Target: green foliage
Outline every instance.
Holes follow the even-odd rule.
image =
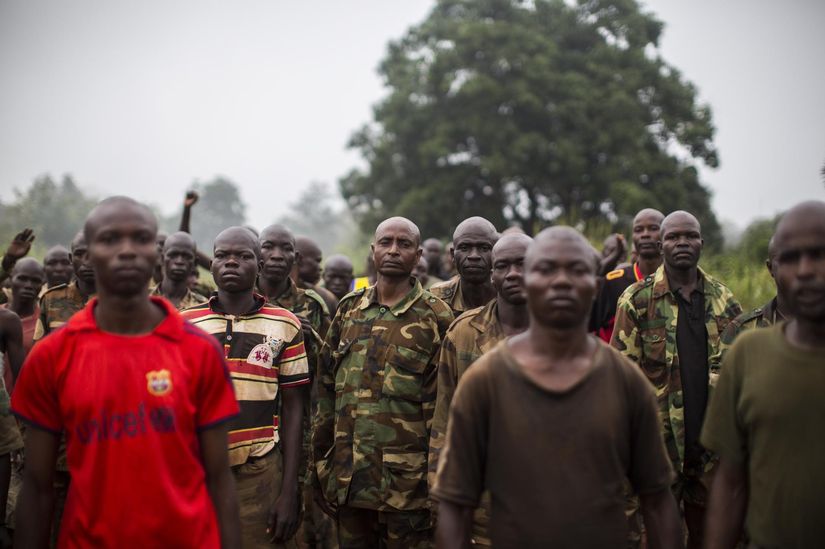
[[[15,200],[9,204],[0,204],[0,237],[3,246],[13,238],[14,234],[27,227],[34,230],[36,248],[33,252],[44,251],[50,247],[59,244],[68,247],[75,234],[82,229],[87,213],[97,204],[97,198],[86,195],[77,185],[71,175],[65,174],[59,184],[57,183],[47,174],[38,177],[26,191],[14,190]]]
[[[246,221],[246,206],[241,199],[238,186],[226,177],[218,176],[208,182],[195,182],[192,188],[198,192],[200,198],[193,210],[191,222],[191,231],[199,248],[211,254],[214,238],[223,230],[232,226],[244,225]]]
[[[728,286],[742,306],[743,310],[752,309],[763,305],[772,299],[776,294],[776,287],[764,263],[764,259],[760,262],[743,261],[742,257],[736,253],[720,253],[712,255],[705,255],[699,263],[705,271]]]
[[[587,228],[606,221],[626,230],[634,213],[645,206],[663,210],[688,209],[697,215],[712,248],[720,241],[719,226],[710,208],[708,191],[700,184],[694,161],[715,168],[718,164],[710,107],[697,103],[695,87],[657,55],[657,47],[663,24],[641,10],[635,0],[580,0],[574,7],[560,0],[440,0],[428,18],[391,45],[379,69],[390,94],[374,108],[374,121],[353,134],[349,146],[359,150],[369,166],[364,170],[354,170],[340,180],[341,189],[366,233],[387,215],[404,215],[415,220],[426,236],[449,235],[457,222],[469,215],[484,215],[500,227],[516,223],[531,233],[550,223],[563,222]]]

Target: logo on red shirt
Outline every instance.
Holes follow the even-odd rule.
[[[171,391],[172,387],[171,372],[166,369],[161,369],[163,370],[151,371],[146,374],[147,382],[147,389],[149,393],[155,396],[162,396],[167,394]]]

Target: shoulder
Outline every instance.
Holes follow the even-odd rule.
[[[485,307],[483,306],[466,311],[459,315],[451,324],[447,332],[447,335],[454,334],[458,332],[464,332],[465,330],[472,329],[471,322],[481,314]]]
[[[446,330],[453,321],[455,319],[451,308],[441,299],[427,290],[424,290],[418,300],[418,303],[423,303],[427,310],[429,310],[438,320],[439,324],[444,323],[443,330]]]
[[[458,277],[453,277],[455,278],[445,281],[433,285],[427,290],[435,296],[441,299],[448,299],[456,293],[458,282]]]
[[[301,331],[301,323],[297,316],[288,310],[284,308],[269,304],[265,304],[258,312],[255,316],[264,316],[276,321],[291,323],[297,330]]]
[[[329,309],[325,301],[320,294],[319,294],[313,289],[303,289],[303,294],[310,308],[315,308],[319,309],[322,313],[328,316],[330,315]]]
[[[348,309],[354,306],[363,296],[367,289],[366,287],[355,290],[343,296],[339,302],[338,307],[338,312]]]
[[[6,307],[0,307],[0,324],[5,326],[10,325],[20,324],[21,321],[18,315],[14,312]]]
[[[646,301],[652,298],[655,280],[653,275],[649,275],[627,287],[622,293],[619,299],[619,303],[632,307],[641,302]]]
[[[55,286],[45,291],[41,297],[41,303],[45,303],[52,300],[64,297],[69,294],[69,284],[67,283]]]
[[[607,282],[619,279],[625,277],[626,272],[627,268],[619,268],[608,273],[604,276]]]
[[[184,348],[190,353],[194,350],[198,350],[217,353],[223,360],[224,352],[216,338],[195,325],[184,317],[183,324],[184,340],[186,344]]]
[[[760,307],[742,313],[735,317],[731,322],[726,329],[726,332],[730,331],[735,334],[737,334],[744,329],[746,329],[750,323],[756,324],[763,314],[763,309]]]
[[[187,308],[183,310],[179,313],[183,318],[191,322],[205,315],[213,313],[212,312],[209,305],[208,300],[203,303]]]

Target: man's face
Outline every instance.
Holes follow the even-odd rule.
[[[418,279],[422,286],[426,285],[428,281],[428,263],[426,259],[422,256],[416,264],[413,270],[413,275]]]
[[[23,267],[18,266],[14,270],[14,274],[11,279],[11,286],[12,294],[16,301],[27,303],[34,301],[38,296],[44,282],[44,272],[38,265],[32,264],[31,266],[27,265]]]
[[[87,257],[88,247],[84,239],[75,242],[72,248],[72,264],[74,272],[77,278],[82,280],[87,283],[94,284],[95,280],[94,271],[92,266]]]
[[[665,262],[668,266],[680,270],[685,270],[695,267],[698,263],[703,245],[703,241],[698,224],[693,220],[687,217],[680,217],[669,220],[667,225],[662,231],[662,240],[661,247]]]
[[[468,230],[454,241],[454,246],[452,250],[452,256],[461,279],[470,283],[479,284],[487,282],[490,278],[492,258],[492,250],[494,243],[494,237],[484,231],[478,230]]]
[[[88,262],[96,276],[98,291],[104,289],[116,295],[130,296],[145,292],[157,261],[157,247],[155,241],[156,226],[142,209],[129,207],[110,211],[109,215],[101,216],[96,223],[86,254]],[[82,276],[80,269],[77,276]]]
[[[260,262],[249,242],[237,235],[231,234],[215,242],[214,255],[211,270],[215,283],[219,289],[231,293],[250,291],[254,286],[257,278]]]
[[[71,257],[69,253],[64,249],[62,253],[52,253],[46,256],[44,263],[44,271],[49,287],[68,283],[71,279],[73,273]]]
[[[632,239],[635,249],[639,256],[645,259],[654,259],[660,255],[661,227],[661,219],[658,215],[652,214],[642,214],[634,218]]]
[[[423,250],[423,255],[429,265],[439,265],[441,260],[442,248],[441,243],[437,240],[433,239],[429,239],[424,243]]]
[[[319,282],[321,275],[322,254],[320,250],[314,247],[310,247],[302,251],[299,262],[298,272],[301,280],[313,285]]]
[[[512,241],[503,246],[500,242],[493,253],[492,259],[493,263],[492,276],[492,282],[497,292],[505,301],[514,305],[522,305],[526,303],[527,297],[524,279],[524,263],[527,246],[525,242]]]
[[[587,321],[597,289],[594,252],[583,243],[572,239],[546,239],[535,243],[534,254],[525,274],[525,282],[528,304],[532,316],[539,324],[560,329],[568,329]]]
[[[195,264],[195,251],[191,246],[171,241],[164,249],[163,260],[164,277],[176,282],[181,283],[185,282],[194,268]]]
[[[323,277],[326,288],[330,290],[339,300],[350,291],[350,287],[353,279],[353,270],[342,265],[327,265],[324,269]]]
[[[262,264],[261,277],[275,284],[282,282],[288,277],[296,258],[296,253],[294,240],[287,232],[279,230],[273,230],[262,233],[260,240],[261,260]]]
[[[422,253],[417,238],[407,223],[400,221],[386,223],[380,227],[375,236],[375,241],[372,245],[373,257],[377,272],[382,275],[390,278],[409,277]]]
[[[825,323],[825,230],[813,230],[787,234],[778,245],[778,250],[774,263],[774,275],[778,293],[784,297],[791,311],[792,316],[812,322]]]

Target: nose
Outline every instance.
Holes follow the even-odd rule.
[[[508,269],[505,275],[505,280],[510,280],[519,279],[523,277],[523,271],[522,267],[515,265],[511,265]]]
[[[797,270],[796,274],[798,278],[808,278],[813,276],[815,272],[815,261],[811,254],[803,252],[800,256],[797,266]]]

